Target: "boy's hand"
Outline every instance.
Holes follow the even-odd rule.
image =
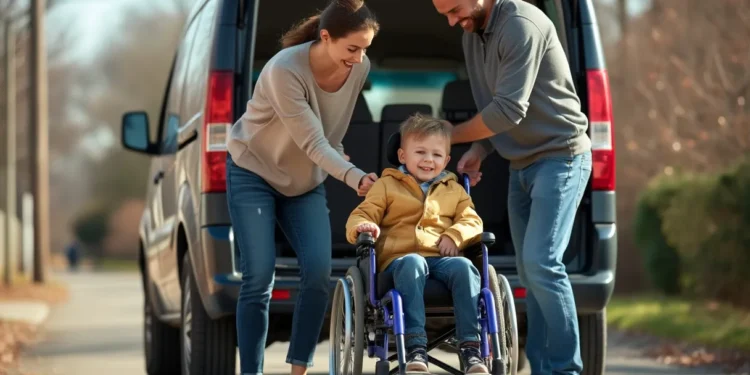
[[[378,226],[373,223],[363,223],[359,225],[358,225],[356,229],[358,233],[368,232],[372,234],[376,240],[379,236],[380,232],[380,228]]]
[[[440,251],[441,256],[449,257],[453,257],[457,256],[459,252],[457,247],[453,240],[449,236],[442,235],[438,241],[437,245]]]

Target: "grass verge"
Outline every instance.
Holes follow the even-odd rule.
[[[608,324],[619,330],[646,334],[668,339],[678,340],[687,343],[725,349],[741,350],[750,353],[750,311],[735,308],[722,303],[694,301],[689,299],[665,297],[650,295],[640,295],[624,297],[613,297],[607,309]]]

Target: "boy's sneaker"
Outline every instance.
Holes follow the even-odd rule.
[[[429,373],[427,352],[425,347],[416,346],[418,347],[409,348],[407,351],[406,362],[406,367],[405,371],[409,373]]]
[[[488,370],[484,363],[483,359],[481,358],[481,354],[479,346],[479,342],[463,342],[460,347],[461,359],[463,363],[465,374],[488,374]]]

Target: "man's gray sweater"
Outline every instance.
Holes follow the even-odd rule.
[[[586,132],[588,125],[587,117],[582,113],[580,100],[576,93],[567,59],[552,22],[539,8],[520,0],[497,0],[486,28],[478,33],[464,33],[463,45],[469,77],[475,102],[487,127],[494,131],[496,135],[480,142],[486,155],[494,147],[502,156],[511,162],[511,168],[522,169],[544,156],[573,156],[591,150],[591,142]]]

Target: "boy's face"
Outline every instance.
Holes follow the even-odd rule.
[[[439,175],[445,168],[450,160],[448,153],[449,146],[448,139],[439,135],[431,135],[420,137],[410,135],[404,141],[398,152],[399,161],[405,165],[410,174],[414,176],[420,183],[431,180]]]

